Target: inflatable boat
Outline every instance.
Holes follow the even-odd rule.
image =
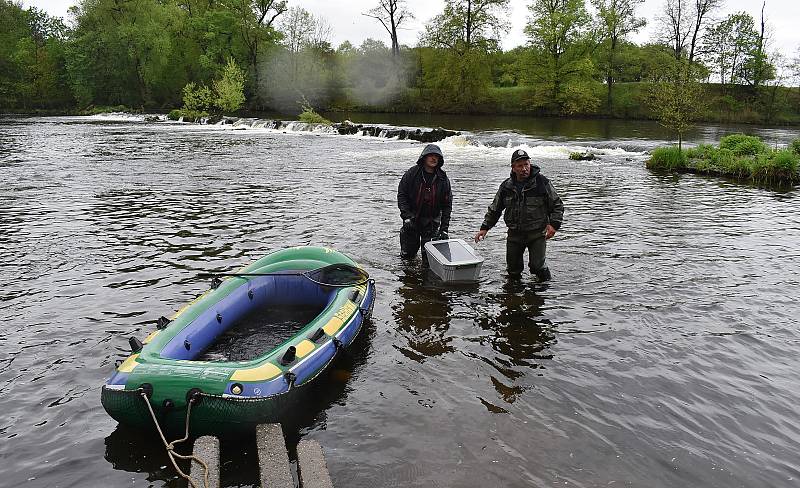
[[[275,252],[222,279],[215,277],[209,290],[169,318],[162,317],[153,332],[142,341],[130,338],[131,355],[119,363],[102,390],[101,401],[108,414],[122,424],[144,427],[158,422],[163,429],[175,430],[189,424],[192,433],[220,434],[265,422],[279,422],[289,409],[298,408],[299,393],[329,366],[340,351],[349,347],[371,315],[375,297],[374,281],[348,257],[331,249],[319,247],[298,247]],[[202,356],[218,339],[244,319],[269,310],[272,305],[319,312],[287,340],[252,359],[241,361],[207,361]]]

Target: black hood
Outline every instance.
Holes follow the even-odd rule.
[[[442,168],[440,167],[444,164],[444,160],[442,152],[438,145],[432,144],[426,145],[417,161],[417,165],[422,165],[424,160],[426,156],[430,154],[434,154],[438,156],[439,164],[438,162],[437,168]]]

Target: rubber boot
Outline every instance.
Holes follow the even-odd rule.
[[[535,272],[535,274],[539,282],[545,282],[551,280],[552,277],[549,268],[543,268],[539,270]]]

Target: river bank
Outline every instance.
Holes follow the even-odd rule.
[[[800,139],[795,139],[784,148],[771,148],[757,137],[740,134],[733,134],[722,138],[718,146],[703,144],[684,150],[674,147],[659,148],[653,151],[651,157],[646,164],[648,169],[660,171],[692,173],[721,176],[763,185],[793,185],[800,182]]]
[[[389,96],[383,104],[363,104],[356,101],[359,97],[346,91],[341,95],[321,102],[314,108],[334,120],[343,120],[336,114],[359,113],[419,115],[518,116],[553,119],[608,119],[626,121],[654,121],[655,117],[648,107],[647,94],[649,82],[616,83],[612,90],[613,105],[610,109],[603,104],[597,106],[595,110],[571,113],[568,117],[545,109],[534,88],[525,86],[509,87],[492,87],[486,90],[485,95],[467,108],[444,104],[434,91],[422,89],[406,89]],[[716,84],[705,84],[707,96],[705,100],[706,110],[697,122],[709,124],[731,124],[755,126],[790,127],[800,126],[800,89],[785,87],[763,87],[757,90],[743,86],[724,86]],[[107,106],[72,107],[61,109],[42,109],[24,110],[5,108],[1,110],[9,113],[54,116],[65,115],[89,115],[117,112],[166,114],[181,109],[174,107],[146,107],[134,108],[123,105]],[[296,114],[284,111],[243,109],[231,115],[250,117],[273,116],[278,114],[288,119],[294,118],[302,111],[298,106]]]

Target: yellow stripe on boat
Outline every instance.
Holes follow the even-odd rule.
[[[243,369],[236,370],[232,375],[230,379],[232,381],[262,381],[270,379],[280,375],[282,371],[275,365],[269,362],[255,368]]]
[[[129,373],[139,364],[136,360],[139,355],[138,353],[130,356],[116,369],[120,372]]]
[[[144,339],[143,344],[146,344],[150,342],[153,338],[161,332],[161,330],[156,330],[151,333]]]
[[[322,329],[330,336],[334,335],[342,326],[347,318],[348,319],[357,308],[356,304],[351,301],[346,302],[328,322]]]
[[[174,320],[179,317],[182,313],[192,305],[194,304],[209,294],[209,292],[214,290],[207,290],[207,291],[203,293],[187,304],[174,313],[170,320]]]
[[[305,356],[315,348],[314,343],[306,339],[298,344],[297,343],[296,350],[296,356],[300,358]]]

